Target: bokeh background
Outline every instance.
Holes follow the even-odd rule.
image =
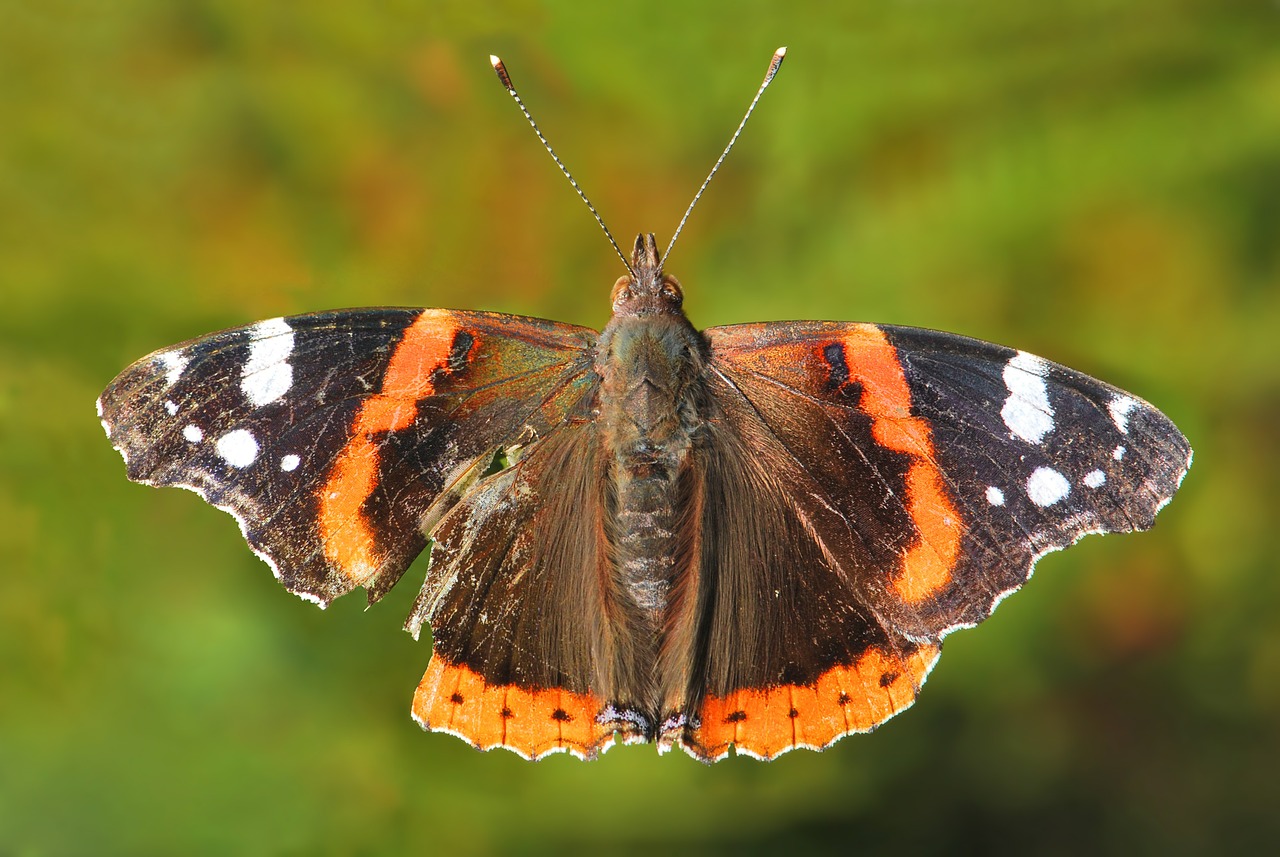
[[[738,854],[837,847],[865,852],[1196,853],[1273,846],[1280,833],[1280,580],[1275,539],[1280,486],[1280,5],[1262,0],[897,1],[673,3],[428,2],[265,4],[243,0],[5,3],[0,18],[0,852],[27,855],[138,853],[637,853],[667,847]],[[953,635],[917,706],[872,734],[767,764],[736,758],[713,766],[621,747],[590,766],[562,756],[534,764],[418,730],[407,709],[430,649],[399,631],[422,567],[372,610],[356,595],[323,612],[284,593],[242,543],[232,520],[185,492],[130,485],[93,412],[96,394],[129,361],[176,340],[277,315],[359,304],[487,308],[602,326],[618,261],[493,76],[486,56],[500,53],[542,125],[624,244],[642,229],[666,239],[782,43],[789,60],[669,261],[698,325],[793,317],[868,320],[943,328],[1018,346],[1105,378],[1159,404],[1197,447],[1196,466],[1152,533],[1088,540],[1041,563],[1036,579],[981,628]]]

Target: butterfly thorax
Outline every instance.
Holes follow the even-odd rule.
[[[614,316],[600,337],[596,368],[600,377],[598,425],[605,450],[612,507],[606,518],[606,534],[614,559],[612,634],[616,640],[614,664],[605,666],[601,689],[607,697],[642,706],[649,714],[676,701],[684,691],[683,678],[664,668],[664,641],[681,618],[680,605],[696,600],[682,597],[681,586],[697,584],[688,554],[687,502],[690,454],[705,418],[703,403],[704,342],[681,311],[679,284],[661,272],[652,235],[638,237],[632,266],[635,275],[619,280],[614,290]]]
[[[705,343],[683,314],[681,288],[675,279],[663,274],[653,234],[638,236],[632,258],[632,275],[619,279],[613,290],[614,315],[600,336],[595,367],[601,379],[599,407],[601,428],[618,464],[639,477],[681,461],[700,418],[696,406],[698,385],[705,366]]]

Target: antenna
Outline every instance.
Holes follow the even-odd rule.
[[[634,275],[629,262],[600,215],[553,149],[539,128],[517,92],[503,63],[497,56],[491,55],[490,61],[502,84],[513,98],[540,141],[551,156],[557,166],[586,205],[604,232],[628,271]]]
[[[744,116],[727,145],[700,187],[683,215],[661,260],[659,267],[664,264],[693,209],[708,185],[733,147],[761,97],[776,75],[785,57],[786,46],[777,49],[772,58],[764,80],[752,100]]]

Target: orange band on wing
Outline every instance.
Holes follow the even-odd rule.
[[[509,685],[490,685],[481,676],[465,666],[451,664],[434,653],[414,698],[413,715],[424,728],[453,734],[468,741],[481,750],[504,747],[528,759],[536,759],[554,752],[566,751],[582,758],[591,759],[613,743],[613,729],[597,722],[602,706],[594,696],[557,689],[528,690]]]
[[[424,310],[405,331],[389,362],[380,392],[364,401],[353,422],[350,440],[335,461],[334,468],[321,494],[318,527],[326,558],[331,565],[339,569],[357,585],[365,583],[380,571],[381,559],[377,554],[373,535],[360,509],[376,487],[380,451],[373,439],[375,434],[407,428],[416,418],[418,401],[433,394],[433,375],[439,369],[447,366],[457,329],[448,311]]]
[[[722,697],[707,697],[699,711],[700,725],[693,733],[693,753],[708,760],[723,757],[732,743],[738,752],[767,760],[796,747],[822,749],[847,734],[868,731],[911,705],[941,649],[935,646],[922,646],[904,656],[877,648],[867,651],[852,666],[838,666],[825,672],[811,686],[782,686],[759,690],[739,690]]]
[[[928,425],[923,419],[911,416],[911,395],[896,351],[879,328],[873,325],[858,325],[842,339],[850,379],[862,384],[860,406],[872,419],[872,435],[877,444],[914,457],[906,476],[906,508],[920,534],[919,541],[904,554],[900,570],[893,580],[894,591],[907,603],[917,603],[940,592],[949,582],[959,551],[962,528],[960,519],[944,487],[942,476],[934,460],[934,449]]]

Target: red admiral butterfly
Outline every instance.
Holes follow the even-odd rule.
[[[612,292],[613,316],[603,331],[508,315],[437,309],[359,309],[274,319],[188,341],[142,359],[115,378],[97,403],[102,422],[135,482],[189,488],[236,518],[248,543],[290,591],[321,605],[359,586],[375,602],[430,545],[426,579],[406,626],[415,635],[429,622],[435,650],[413,701],[413,715],[426,728],[455,734],[482,749],[502,746],[530,759],[561,750],[589,759],[619,740],[677,747],[707,762],[736,751],[768,760],[794,747],[824,748],[846,734],[867,731],[912,704],[950,631],[975,625],[1027,580],[1037,559],[1090,533],[1147,529],[1179,485],[1192,461],[1188,441],[1162,413],[1129,393],[1024,352],[936,331],[856,323],[781,321],[696,330],[681,311],[682,293],[650,235],[640,235]],[[783,60],[778,51],[756,101]],[[519,102],[501,63],[494,68]]]

